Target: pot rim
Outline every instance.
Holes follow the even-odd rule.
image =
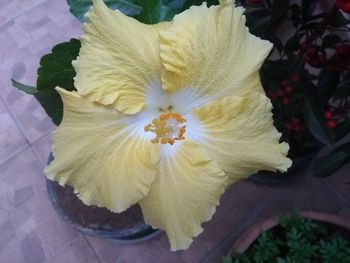
[[[254,225],[249,228],[236,240],[231,248],[227,254],[229,257],[236,253],[241,253],[245,252],[258,237],[264,232],[278,225],[279,224],[278,219],[279,215],[275,215],[270,217],[265,220]],[[318,212],[307,210],[303,210],[299,212],[301,216],[306,218],[318,221],[332,224],[350,231],[350,220],[345,218],[342,216],[335,214],[323,212]],[[290,212],[283,215],[289,215],[292,213]]]

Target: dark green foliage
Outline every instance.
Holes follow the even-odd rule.
[[[318,160],[317,160],[315,168],[315,175],[319,177],[325,177],[334,172],[346,164],[350,161],[350,143],[346,143],[336,148],[330,153],[322,157]]]
[[[36,98],[50,118],[55,125],[59,125],[62,119],[63,115],[63,103],[58,93],[55,89],[51,89],[40,91],[37,88],[30,86],[22,84],[12,79],[12,85],[18,89],[28,94],[32,95]]]
[[[60,87],[70,91],[75,90],[73,78],[76,74],[71,62],[76,59],[79,53],[80,47],[80,41],[76,39],[72,39],[68,42],[61,43],[52,48],[52,53],[42,56],[40,63],[40,67],[38,70],[37,87],[33,87],[22,84],[12,79],[13,86],[27,93],[35,96],[35,97],[44,109],[55,125],[60,125],[63,115],[63,103],[59,94],[55,89],[56,87]]]
[[[326,125],[326,121],[322,113],[322,112],[312,100],[306,97],[305,97],[303,101],[303,106],[302,111],[304,120],[306,125],[312,134],[317,139],[324,144],[329,146],[331,145],[333,140],[332,137],[331,131]]]
[[[258,263],[269,262],[273,261],[280,252],[279,249],[278,244],[276,239],[274,239],[272,233],[268,232],[264,232],[259,238],[257,242],[257,244],[253,245],[252,250],[252,251],[254,255],[254,261]]]
[[[148,24],[153,24],[157,23],[161,21],[170,21],[173,17],[174,16],[176,11],[174,10],[170,7],[164,4],[162,0],[140,0],[139,3],[141,8],[140,12],[136,18],[141,22]]]
[[[223,263],[269,263],[273,262],[282,263],[307,263],[311,262],[320,263],[341,263],[350,262],[350,243],[336,227],[301,217],[297,212],[287,216],[282,216],[279,221],[279,226],[265,232],[255,241],[245,253],[236,255],[232,257],[223,257]]]
[[[318,11],[316,0],[294,1],[282,0],[244,0],[243,5],[246,9],[247,23],[250,30],[253,34],[271,41],[274,45],[273,59],[267,59],[261,69],[260,74],[263,86],[273,105],[274,123],[277,128],[282,134],[282,140],[288,142],[290,146],[289,156],[294,159],[323,146],[332,146],[350,132],[350,44],[344,34],[350,33],[349,21],[337,8],[335,4],[327,10]],[[329,176],[337,170],[336,163],[340,167],[350,159],[344,158],[344,154],[334,151],[334,157],[322,158],[322,162],[329,162],[317,167],[316,175]],[[280,35],[281,31],[290,33],[283,42]]]
[[[75,77],[76,73],[72,65],[72,61],[76,59],[79,54],[80,47],[81,45],[79,40],[75,39],[72,39],[68,42],[61,43],[53,47],[51,53],[45,55],[41,58],[40,62],[40,66],[38,70],[37,87],[38,90],[44,90],[53,89],[58,86],[65,89],[70,91],[75,90],[73,78]]]

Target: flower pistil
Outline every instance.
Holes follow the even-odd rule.
[[[176,141],[185,139],[184,135],[186,130],[186,126],[181,124],[187,121],[180,114],[176,113],[169,112],[160,115],[159,119],[153,119],[152,122],[144,127],[145,132],[152,132],[156,134],[155,138],[150,141],[153,143],[159,143],[165,144],[169,143],[169,144],[173,145]]]

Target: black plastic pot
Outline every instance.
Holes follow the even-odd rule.
[[[154,229],[148,225],[144,223],[142,219],[138,222],[129,227],[121,229],[105,229],[100,227],[105,223],[103,222],[97,225],[95,221],[93,224],[80,224],[70,216],[70,213],[65,206],[62,206],[59,199],[62,198],[62,187],[56,182],[46,179],[46,184],[49,198],[53,206],[59,215],[63,220],[71,225],[76,229],[84,234],[104,238],[110,239],[117,243],[124,244],[134,244],[144,242],[160,235],[162,231],[158,229]],[[75,204],[79,202],[83,208],[79,212],[81,217],[84,218],[84,213],[90,213],[90,211],[101,211],[108,216],[110,215],[111,218],[116,217],[116,214],[103,208],[92,207],[84,205],[77,196],[73,194],[72,189],[63,193],[67,192],[73,200]],[[53,160],[52,155],[50,155],[49,162]]]
[[[300,156],[293,159],[293,163],[286,173],[275,172],[265,171],[261,171],[257,173],[250,176],[247,180],[257,184],[264,185],[277,185],[287,183],[297,179],[306,174],[308,169],[313,169],[316,160],[320,149],[318,149],[308,153]]]

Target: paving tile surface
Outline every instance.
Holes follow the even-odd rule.
[[[276,187],[263,186],[246,181],[237,182],[225,193],[212,220],[203,224],[203,231],[187,251],[170,252],[167,237],[163,234],[145,243],[134,245],[121,245],[109,240],[83,235],[61,220],[48,199],[45,180],[42,172],[51,149],[51,134],[54,126],[34,98],[14,89],[9,79],[13,78],[21,82],[35,85],[37,68],[42,55],[49,52],[54,44],[68,40],[81,34],[80,23],[69,13],[66,1],[46,0],[14,0],[8,1],[0,0],[0,263],[115,263],[164,263],[220,262],[221,256],[225,254],[232,243],[248,227],[267,217],[298,208],[307,210],[326,211],[350,218],[350,204],[349,177],[350,165],[344,167],[332,177],[324,179],[316,179],[307,175],[294,182]]]

